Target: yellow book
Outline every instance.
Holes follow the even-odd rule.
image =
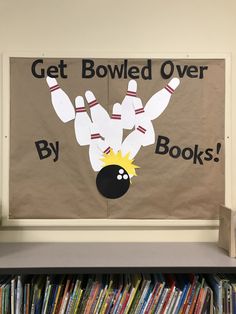
[[[106,302],[109,296],[112,289],[113,281],[114,280],[110,280],[109,285],[104,298],[101,309],[99,313],[104,314],[106,310],[107,304]]]
[[[106,304],[108,303],[104,304],[103,309],[101,314],[104,314],[106,310],[108,304]]]
[[[133,288],[132,289],[130,295],[129,300],[127,304],[125,309],[124,314],[127,314],[130,308],[132,303],[137,291],[139,286],[141,282],[141,276],[137,275],[137,278],[135,278],[135,282],[136,281]]]
[[[55,313],[57,306],[59,298],[60,293],[62,286],[63,285],[59,285],[58,290],[56,295],[55,304],[54,305],[52,314],[56,314]]]
[[[96,313],[98,309],[99,305],[100,304],[104,289],[101,289],[98,300],[97,299],[97,303],[94,310],[94,313]]]
[[[77,313],[81,298],[82,298],[83,291],[84,290],[80,288],[78,295],[78,297],[75,304],[75,308],[73,309],[75,309],[74,313]]]
[[[124,290],[123,294],[118,307],[118,312],[121,311],[122,308],[127,297],[127,295],[131,286],[131,283],[127,283]]]
[[[75,304],[79,294],[81,282],[78,278],[76,281],[76,283],[73,291],[72,298],[72,302],[71,307],[69,313],[70,314],[74,313]]]

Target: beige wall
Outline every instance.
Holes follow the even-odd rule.
[[[235,37],[236,21],[235,17],[236,5],[234,0],[204,0],[192,1],[186,0],[172,1],[149,0],[145,1],[125,0],[116,1],[108,0],[87,1],[75,0],[43,0],[39,1],[25,0],[0,0],[0,53],[15,51],[22,52],[48,52],[80,54],[86,54],[92,56],[94,52],[103,55],[114,53],[132,53],[133,55],[141,53],[154,54],[191,53],[230,53],[232,65],[232,103],[231,121],[232,125],[232,161],[236,160],[236,111],[233,105],[236,101],[236,77],[236,41]],[[94,230],[51,230],[47,227],[43,230],[0,230],[0,241],[64,241],[125,241],[129,240],[138,241],[215,241],[217,237],[217,230],[203,227],[196,229],[182,227],[175,230],[168,230],[167,228],[139,230],[131,229],[118,230],[113,228]],[[230,203],[236,210],[236,163],[232,163],[232,191]]]

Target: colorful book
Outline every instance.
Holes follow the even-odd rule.
[[[178,306],[182,296],[183,291],[179,289],[179,290],[176,302],[175,302],[173,310],[171,313],[171,314],[173,313],[177,314],[175,313],[179,313],[177,309],[178,309]]]
[[[14,276],[11,280],[11,314],[15,314],[15,292],[16,280]]]
[[[68,300],[68,292],[70,288],[70,286],[72,282],[72,278],[73,277],[69,276],[66,281],[65,287],[60,304],[59,314],[64,314],[64,312],[65,312]]]
[[[155,312],[156,314],[160,314],[165,301],[167,297],[169,290],[171,289],[167,287],[166,286],[163,290],[163,291],[158,302]]]
[[[164,277],[166,277],[165,280],[167,284],[168,289],[169,288],[168,292],[166,296],[160,312],[162,314],[164,314],[168,308],[169,303],[171,300],[173,296],[175,289],[175,287],[176,279],[173,277],[174,276],[169,274]]]
[[[224,295],[223,282],[227,279],[223,278],[220,274],[208,274],[207,277],[208,282],[214,293],[214,305],[219,313],[223,313]]]
[[[176,286],[175,289],[175,290],[171,301],[167,309],[166,314],[170,314],[174,313],[174,310],[175,304],[177,301],[178,296],[180,291]]]
[[[187,295],[191,285],[189,282],[186,282],[184,285],[181,295],[181,297],[179,299],[176,310],[177,313],[180,313],[182,309]]]
[[[4,288],[5,291],[4,296],[4,305],[3,314],[10,314],[11,310],[11,283],[10,279],[9,279]]]
[[[81,280],[78,278],[76,278],[75,284],[73,288],[73,290],[71,290],[70,296],[70,300],[69,300],[66,312],[66,314],[69,314],[74,313],[74,309],[76,301],[76,298],[78,294],[79,288],[80,290]]]
[[[148,282],[150,282],[147,288],[146,292],[144,292],[144,296],[141,304],[141,308],[139,312],[139,313],[143,314],[145,312],[145,308],[146,308],[150,298],[152,297],[150,296],[153,290],[153,284],[151,280]]]
[[[117,313],[116,312],[116,311],[119,305],[122,295],[123,285],[123,283],[124,282],[120,283],[119,287],[116,292],[115,299],[114,297],[114,302],[113,306],[111,310],[111,314]]]
[[[90,276],[87,281],[86,287],[84,291],[82,300],[80,304],[79,311],[79,313],[84,313],[88,299],[89,299],[89,297],[92,287],[94,279],[93,276]]]
[[[83,289],[81,287],[78,292],[78,296],[75,303],[75,308],[74,313],[80,313],[78,311],[79,307],[82,297],[83,293]]]
[[[188,314],[193,314],[197,301],[200,290],[202,285],[201,284],[199,281],[197,281],[196,286],[195,292],[189,309]]]
[[[59,314],[61,303],[62,299],[65,286],[65,276],[62,276],[59,283],[56,297],[53,309],[53,313],[51,314]]]
[[[203,277],[201,281],[201,285],[200,289],[196,303],[195,309],[194,310],[194,314],[198,314],[202,312],[201,311],[206,295],[205,278]]]
[[[200,310],[200,313],[203,314],[213,314],[213,294],[212,289],[208,286],[206,286],[205,289],[206,289],[205,296],[202,306]],[[232,311],[230,312],[226,312],[227,314],[231,314],[232,312]]]
[[[183,313],[183,314],[187,313],[185,314],[189,313],[191,306],[192,302],[193,302],[196,290],[198,283],[199,276],[197,275],[193,275],[193,276],[190,288],[187,296],[186,297],[186,302],[184,302]]]
[[[153,313],[151,314],[155,313],[157,307],[162,294],[165,287],[165,282],[161,282],[159,286],[156,294],[154,298],[153,303],[150,309],[150,313]]]
[[[108,306],[109,301],[111,293],[112,293],[113,279],[111,278],[110,277],[109,284],[104,295],[100,309],[100,313],[103,314],[105,314],[106,310],[106,309]]]
[[[124,312],[124,314],[128,314],[128,313],[130,309],[136,294],[141,282],[142,278],[140,274],[137,274],[133,276],[132,283],[132,288],[130,294],[130,296],[125,309]]]
[[[94,313],[96,307],[99,299],[100,293],[102,289],[102,285],[101,282],[97,281],[97,282],[94,292],[91,302],[90,313]]]
[[[144,310],[144,314],[149,314],[151,308],[154,301],[154,299],[160,285],[160,282],[156,281],[153,289],[151,293],[150,294],[146,307]]]

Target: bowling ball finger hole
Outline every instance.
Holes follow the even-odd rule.
[[[125,169],[118,165],[110,165],[101,169],[97,175],[96,182],[97,188],[100,193],[105,197],[107,198],[114,199],[118,198],[124,195],[128,190],[130,186],[130,183],[129,176]]]

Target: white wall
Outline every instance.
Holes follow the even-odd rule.
[[[232,69],[232,110],[231,114],[232,120],[232,161],[236,160],[236,111],[234,105],[236,101],[236,61],[236,41],[235,37],[236,21],[235,17],[236,3],[232,0],[204,0],[192,1],[186,0],[172,1],[148,0],[144,1],[126,0],[115,1],[109,0],[46,0],[37,1],[29,0],[0,0],[0,53],[15,51],[24,52],[60,52],[87,54],[91,56],[95,53],[102,53],[105,57],[107,53],[130,53],[134,54],[143,53],[151,54],[156,53],[164,54],[179,53],[231,53]],[[178,228],[174,230],[134,230],[125,229],[121,230],[62,230],[38,229],[4,230],[0,231],[0,241],[119,241],[173,241],[217,241],[217,229],[203,228],[196,229]],[[236,163],[232,163],[232,207],[236,210]]]

